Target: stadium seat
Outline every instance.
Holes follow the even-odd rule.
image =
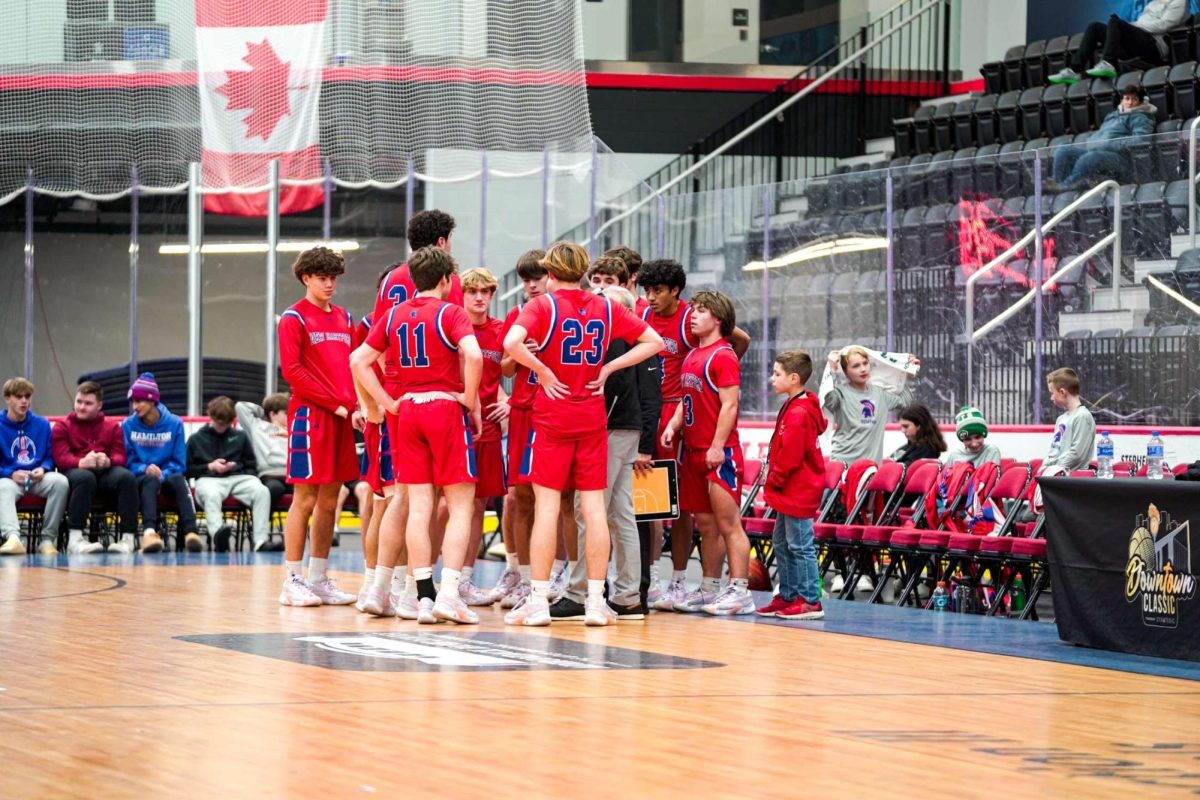
[[[1067,66],[1067,51],[1069,40],[1069,36],[1058,36],[1047,41],[1044,53],[1045,64],[1044,68],[1046,76],[1051,76],[1056,74]]]
[[[1176,27],[1166,33],[1166,37],[1168,44],[1168,59],[1171,64],[1176,64],[1186,62],[1195,56],[1192,46],[1193,26],[1195,17],[1189,16],[1182,25]]]
[[[1020,129],[1024,138],[1029,139],[1041,137],[1045,129],[1043,115],[1043,99],[1044,87],[1034,84],[1031,88],[1025,89],[1019,96],[1018,103],[1020,114]]]
[[[938,153],[955,149],[954,136],[954,116],[957,104],[952,102],[944,102],[936,105],[932,121],[932,130],[933,152]]]
[[[944,150],[933,155],[925,170],[925,191],[927,203],[947,203],[950,199],[951,185],[952,181],[951,162],[954,157],[954,152],[950,150]]]
[[[1183,130],[1183,121],[1169,119],[1159,123],[1155,130],[1157,134],[1152,143],[1152,176],[1149,180],[1171,181],[1185,176],[1187,168],[1186,153],[1186,138],[1179,133]]]
[[[974,162],[977,151],[976,147],[966,147],[954,152],[950,165],[951,176],[950,193],[951,203],[975,195]]]
[[[913,157],[908,167],[901,173],[902,179],[897,185],[894,175],[894,186],[904,206],[909,207],[925,204],[925,173],[928,165],[932,159],[932,155],[928,153],[923,153]]]
[[[974,160],[974,184],[976,193],[983,199],[996,196],[998,192],[999,182],[997,168],[997,159],[1000,149],[1000,144],[990,143],[978,148]]]
[[[1015,142],[1021,138],[1021,133],[1018,118],[1018,109],[1021,92],[1016,90],[1006,92],[997,99],[996,106],[998,140],[1002,143],[1008,143]]]
[[[1018,91],[1023,88],[1023,64],[1026,45],[1017,45],[1007,49],[1003,62],[1004,91]]]
[[[985,87],[985,91],[990,94],[998,94],[1004,90],[1004,66],[1003,61],[987,62],[982,65],[980,71],[984,81]]]
[[[1183,119],[1189,119],[1195,116],[1197,112],[1196,99],[1196,80],[1197,64],[1194,60],[1175,65],[1169,70],[1167,78],[1169,89],[1168,95],[1171,115]]]
[[[973,125],[975,132],[977,144],[981,146],[990,145],[998,141],[997,105],[1000,95],[985,95],[976,102],[973,111]]]
[[[933,133],[933,117],[937,110],[937,106],[929,105],[919,106],[913,116],[913,145],[915,154],[930,153],[935,152]]]
[[[1043,132],[1050,137],[1056,137],[1065,134],[1068,129],[1068,115],[1067,96],[1068,86],[1063,84],[1055,84],[1045,88],[1041,96],[1041,101],[1043,121]]]
[[[1114,84],[1108,79],[1099,78],[1091,81],[1090,90],[1093,126],[1098,127],[1104,119],[1116,106],[1119,99]]]
[[[999,196],[1010,199],[1015,195],[1021,195],[1026,181],[1024,174],[1028,172],[1022,156],[1024,143],[1020,141],[1011,141],[1001,147],[996,161],[998,181],[997,192]]]
[[[1045,66],[1045,53],[1047,42],[1043,40],[1035,40],[1027,44],[1024,52],[1022,65],[1023,69],[1023,87],[1041,87],[1045,82],[1046,77]]]
[[[1157,107],[1157,122],[1164,122],[1170,115],[1170,110],[1168,104],[1168,79],[1170,67],[1162,66],[1147,70],[1142,74],[1141,83],[1148,101]]]
[[[976,97],[957,102],[954,107],[953,117],[953,139],[955,148],[960,149],[973,146],[975,142],[974,121],[974,114],[977,101]]]
[[[1067,112],[1070,130],[1077,134],[1093,130],[1092,102],[1090,88],[1090,81],[1085,79],[1069,86],[1066,95]]]
[[[1139,232],[1138,239],[1139,244],[1138,255],[1147,258],[1166,258],[1170,257],[1169,231],[1166,207],[1164,200],[1165,185],[1161,182],[1151,182],[1140,185],[1134,195],[1135,229]]]

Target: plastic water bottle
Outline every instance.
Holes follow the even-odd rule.
[[[1024,610],[1027,603],[1027,597],[1025,584],[1021,576],[1018,574],[1012,584],[1009,595],[1010,613],[1018,614]]]
[[[1110,479],[1114,477],[1113,465],[1114,455],[1114,446],[1108,431],[1102,431],[1097,446],[1097,468],[1096,477],[1102,479]]]
[[[1160,436],[1158,431],[1152,431],[1151,437],[1147,444],[1147,477],[1151,479],[1161,480],[1163,477],[1164,443]]]
[[[949,604],[949,595],[944,581],[939,581],[931,597],[930,606],[935,612],[945,612]]]

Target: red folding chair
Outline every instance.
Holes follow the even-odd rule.
[[[19,498],[15,504],[19,525],[19,529],[26,541],[26,550],[31,553],[35,552],[41,536],[45,509],[47,503],[46,499],[34,494],[26,493]]]
[[[878,468],[877,463],[870,459],[860,459],[849,465],[842,476],[832,496],[828,498],[828,504],[814,525],[814,541],[818,550],[819,561],[825,562],[836,536],[838,522],[836,521],[845,509],[853,507],[862,490]],[[826,482],[828,486],[830,469],[827,464]]]
[[[903,498],[902,487],[906,466],[898,462],[884,461],[866,484],[847,516],[847,522],[836,526],[834,540],[830,545],[824,561],[821,566],[823,575],[830,563],[835,563],[844,583],[840,598],[852,596],[857,577],[852,578],[856,571],[852,562],[866,526],[891,523],[896,517],[897,510]]]
[[[896,605],[904,605],[911,599],[920,605],[919,585],[923,574],[931,595],[938,581],[944,580],[943,563],[952,533],[946,529],[965,504],[971,485],[974,468],[969,462],[960,462],[944,469],[939,477],[939,483],[947,483],[946,494],[940,507],[936,503],[937,493],[926,501],[926,524],[930,529],[908,529],[892,534],[891,545],[900,554],[906,579]]]
[[[1143,463],[1137,470],[1136,477],[1143,478],[1148,477],[1148,464]],[[1168,466],[1164,463],[1162,467],[1163,477],[1166,479],[1171,480],[1174,478],[1174,474]]]

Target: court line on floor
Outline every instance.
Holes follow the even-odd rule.
[[[853,693],[799,693],[623,695],[526,696],[454,698],[414,698],[338,700],[258,701],[215,703],[117,704],[107,705],[35,706],[0,707],[0,714],[22,712],[137,710],[143,711],[189,709],[257,708],[435,703],[484,703],[543,702],[679,700],[725,699],[732,700],[795,698],[822,699],[849,699],[960,697],[975,698],[1036,697],[1138,697],[1160,696],[1179,697],[1200,696],[1200,691],[1147,691],[1075,692],[1069,691],[1031,692],[930,692]]]
[[[105,587],[83,591],[6,600],[0,600],[0,603],[12,603],[56,599],[101,593],[123,588],[127,585],[127,581],[113,576],[59,567],[42,567],[48,569],[74,575],[83,575],[100,578],[113,582],[113,584]]]

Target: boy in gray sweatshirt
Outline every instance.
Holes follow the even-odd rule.
[[[883,441],[888,410],[895,410],[911,403],[913,399],[913,392],[907,382],[899,391],[893,392],[870,383],[871,363],[867,352],[863,347],[853,346],[842,352],[835,350],[828,355],[829,368],[835,376],[835,386],[823,398],[823,409],[831,413],[836,426],[829,458],[849,464],[859,459],[868,458],[879,462],[883,456]],[[847,382],[836,381],[839,370]],[[919,367],[919,360],[914,359],[914,364]]]
[[[1064,411],[1056,420],[1054,433],[1047,456],[1042,467],[1061,466],[1069,472],[1088,469],[1093,456],[1096,426],[1090,411],[1082,404],[1080,397],[1081,386],[1078,374],[1071,368],[1062,368],[1048,374],[1047,383],[1050,396],[1054,405]]]

